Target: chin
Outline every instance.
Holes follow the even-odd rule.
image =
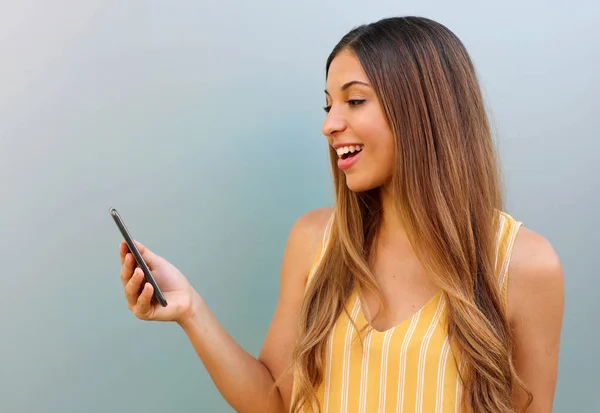
[[[368,179],[362,178],[358,176],[350,176],[346,175],[346,185],[350,191],[358,193],[368,191],[376,188],[380,186]]]

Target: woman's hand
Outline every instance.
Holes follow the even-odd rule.
[[[145,281],[143,271],[138,267],[134,257],[124,240],[120,244],[119,250],[122,267],[120,276],[129,308],[137,318],[144,320],[173,321],[180,323],[191,315],[194,299],[197,295],[185,277],[176,267],[160,256],[151,251],[139,242],[135,241],[138,249],[164,295],[168,305],[163,308],[153,297],[154,289],[152,285]]]

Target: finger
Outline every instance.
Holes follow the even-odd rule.
[[[137,267],[132,276],[125,287],[125,295],[129,305],[133,307],[136,303],[139,295],[141,285],[144,279],[143,271]]]
[[[135,309],[135,313],[137,317],[146,319],[150,318],[152,307],[152,303],[151,303],[153,292],[153,288],[150,283],[146,283],[141,293],[137,299]]]
[[[119,252],[121,263],[121,265],[123,265],[126,254],[130,252],[125,240],[121,240],[121,242],[119,245]]]
[[[136,266],[135,260],[131,253],[126,253],[121,270],[120,276],[123,286],[126,286],[133,274],[133,272]]]

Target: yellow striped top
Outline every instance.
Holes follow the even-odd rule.
[[[361,302],[357,293],[352,294],[347,303],[348,311],[359,330],[368,327],[363,334],[363,348],[355,338],[356,332],[346,314],[341,313],[328,340],[323,384],[317,390],[322,413],[388,412],[425,413],[460,412],[461,384],[458,375],[458,364],[449,344],[444,318],[445,312],[445,298],[441,290],[410,318],[385,331],[379,331],[369,327],[361,307]],[[496,271],[499,286],[506,304],[507,271],[514,240],[521,223],[504,212],[499,212],[496,248]],[[309,280],[320,261],[328,239],[328,225],[321,249],[309,276]]]

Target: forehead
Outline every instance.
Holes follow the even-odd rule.
[[[368,83],[368,78],[362,67],[359,60],[353,52],[348,50],[344,50],[336,55],[329,68],[326,86],[328,92],[331,93],[336,92],[346,83],[352,81],[358,81]]]

